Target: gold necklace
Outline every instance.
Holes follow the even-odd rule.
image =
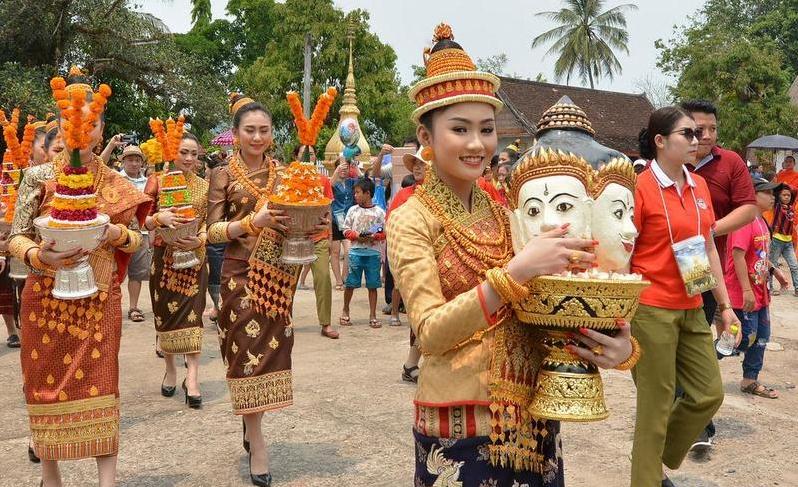
[[[233,159],[229,164],[230,171],[238,183],[248,192],[257,199],[256,208],[256,212],[266,201],[266,199],[271,192],[276,181],[276,169],[273,161],[268,161],[269,173],[265,187],[260,187],[249,178],[246,174],[247,170],[243,167],[244,165],[239,154],[236,154]]]
[[[502,217],[501,208],[489,202],[494,219],[500,228],[500,233],[498,237],[479,238],[474,232],[452,219],[431,194],[430,195],[423,185],[416,189],[415,194],[441,224],[445,235],[452,248],[464,264],[480,276],[484,277],[486,271],[491,268],[504,266],[511,259],[511,250],[507,242],[507,236],[509,232],[508,223]],[[483,247],[494,248],[491,252]]]

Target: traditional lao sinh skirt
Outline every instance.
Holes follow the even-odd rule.
[[[555,487],[564,487],[563,464],[559,426],[559,422],[536,421],[532,431],[535,439],[538,443],[536,449],[539,453],[535,459],[534,468],[517,471],[510,466],[495,466],[491,461],[490,449],[491,441],[488,437],[446,438],[433,437],[414,431],[416,446],[416,476],[414,485],[420,487],[432,487],[452,485],[463,487],[498,487],[502,486]]]
[[[292,303],[300,267],[279,264],[280,236],[268,229],[263,229],[250,262],[226,257],[223,264],[221,293],[222,305],[219,315],[219,335],[221,350],[227,369],[226,377],[235,414],[248,414],[287,407],[293,403],[291,361],[291,353],[294,341],[291,313]]]
[[[53,298],[51,294],[53,279],[45,276],[29,275],[22,295],[21,326],[22,337],[21,360],[25,398],[28,408],[33,447],[37,455],[43,460],[63,460],[112,455],[118,452],[119,428],[118,356],[121,332],[121,294],[118,284],[112,284],[109,291],[102,291],[90,298],[66,301]]]
[[[155,246],[151,267],[150,292],[155,320],[155,325],[160,347],[163,352],[169,354],[186,354],[199,353],[202,349],[203,329],[202,316],[205,307],[208,272],[205,263],[204,246],[196,250],[202,264],[191,268],[177,270],[172,268],[171,247]]]

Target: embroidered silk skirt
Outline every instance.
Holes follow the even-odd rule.
[[[39,457],[45,460],[63,460],[112,455],[118,452],[119,425],[118,358],[121,330],[121,292],[116,283],[109,292],[101,292],[90,298],[66,301],[51,297],[52,278],[30,274],[22,294],[22,335],[21,362],[25,397],[28,408],[33,447]]]
[[[207,266],[204,262],[192,268],[176,270],[172,268],[171,249],[158,245],[154,250],[151,267],[150,292],[155,320],[155,327],[162,352],[170,354],[184,354],[199,353],[202,349],[203,329],[202,316],[205,307],[208,276]]]
[[[488,437],[482,436],[459,439],[426,436],[414,430],[416,458],[414,487],[458,486],[463,487],[564,487],[564,478],[558,422],[546,422],[546,432],[541,434],[542,440],[539,450],[542,454],[542,461],[536,466],[535,471],[515,471],[509,467],[493,466],[490,461],[489,445],[492,443]]]
[[[227,369],[226,377],[230,393],[234,413],[240,415],[283,408],[293,404],[291,362],[291,353],[294,341],[293,330],[290,322],[280,317],[271,318],[255,312],[253,301],[255,297],[248,287],[248,276],[249,264],[242,260],[225,258],[222,268],[221,305],[218,321],[221,352]]]

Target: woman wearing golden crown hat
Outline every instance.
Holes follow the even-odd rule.
[[[560,228],[533,239],[513,257],[508,218],[504,210],[475,185],[497,147],[495,113],[503,105],[496,96],[500,80],[491,74],[476,71],[472,60],[453,39],[451,29],[443,23],[436,28],[432,48],[425,57],[426,77],[411,89],[411,96],[418,105],[413,114],[425,159],[433,161],[423,185],[416,190],[415,195],[393,213],[387,227],[389,259],[424,356],[415,401],[416,486],[455,485],[464,487],[528,485],[533,486],[562,486],[564,481],[558,422],[534,419],[527,411],[541,354],[540,336],[532,327],[518,323],[507,304],[528,297],[529,289],[522,284],[539,275],[563,272],[575,259],[590,265],[596,256],[588,251],[594,241],[564,237],[568,227]],[[631,355],[628,324],[617,337],[604,346],[604,365],[616,366]]]
[[[10,249],[12,254],[32,268],[22,293],[21,325],[22,339],[21,360],[25,398],[28,410],[34,451],[42,459],[43,486],[61,485],[57,461],[96,457],[100,487],[114,485],[119,438],[119,412],[118,359],[121,331],[121,305],[120,276],[124,276],[130,254],[138,248],[142,238],[138,231],[149,209],[150,199],[105,165],[92,151],[102,140],[104,103],[95,103],[110,96],[110,89],[105,85],[95,94],[79,71],[72,68],[68,85],[61,77],[53,80],[54,95],[75,101],[80,98],[81,112],[69,107],[72,123],[67,123],[63,110],[69,106],[69,100],[63,106],[59,128],[68,147],[50,162],[29,168],[20,185],[16,212],[11,233]],[[60,178],[70,164],[71,140],[80,140],[85,147],[79,150],[80,163],[92,173],[98,211],[111,217],[103,243],[88,255],[99,292],[88,298],[65,301],[52,297],[54,271],[73,263],[81,251],[55,252],[51,241],[39,241],[34,225],[34,217],[51,214],[55,190],[63,191]],[[67,136],[76,116],[90,121],[82,134]]]
[[[293,403],[291,357],[294,338],[291,319],[292,303],[301,266],[283,264],[279,262],[282,240],[288,218],[284,211],[268,208],[266,201],[278,182],[277,161],[269,159],[266,153],[273,141],[271,114],[262,104],[234,93],[231,97],[231,113],[233,117],[233,131],[239,149],[228,165],[216,168],[211,174],[208,202],[208,242],[213,243],[227,242],[222,269],[221,307],[218,318],[219,336],[223,359],[227,367],[227,380],[234,413],[243,417],[243,445],[250,455],[250,472],[252,484],[262,486],[272,485],[266,443],[261,430],[261,422],[264,412],[289,406]],[[330,222],[325,218],[318,229],[326,230]]]

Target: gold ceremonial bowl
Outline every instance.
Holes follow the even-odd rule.
[[[526,284],[532,290],[528,299],[514,306],[515,313],[522,322],[536,325],[551,326],[559,328],[579,328],[583,327],[598,330],[615,330],[617,319],[631,320],[637,310],[640,292],[650,284],[647,280],[593,279],[557,276],[541,276]]]
[[[530,408],[533,415],[545,419],[581,422],[602,420],[609,416],[604,400],[603,385],[597,368],[593,363],[570,354],[565,348],[568,344],[579,346],[579,342],[569,337],[574,329],[587,328],[613,335],[617,329],[616,319],[631,320],[636,312],[641,291],[651,283],[647,281],[612,279],[593,279],[557,276],[541,276],[527,284],[531,290],[529,298],[513,307],[519,321],[545,329],[543,344],[547,352],[540,367]]]

